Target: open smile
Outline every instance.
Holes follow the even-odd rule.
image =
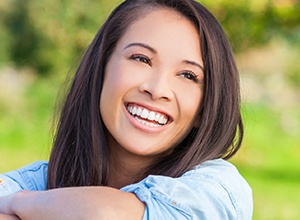
[[[162,113],[156,112],[148,109],[144,107],[139,106],[135,104],[129,103],[131,104],[127,104],[126,108],[129,113],[134,117],[136,121],[144,125],[151,127],[160,127],[166,125],[169,121],[170,123],[170,117]]]

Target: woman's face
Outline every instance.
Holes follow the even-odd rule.
[[[119,41],[106,67],[103,88],[100,103],[100,110],[103,121],[108,131],[108,138],[110,149],[122,156],[126,156],[154,159],[163,153],[168,153],[184,139],[194,125],[198,115],[203,92],[203,63],[201,55],[199,37],[196,29],[190,21],[177,13],[166,9],[159,9],[148,13],[144,16],[138,17]]]

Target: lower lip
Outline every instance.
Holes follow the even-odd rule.
[[[169,124],[164,125],[157,127],[150,127],[146,125],[139,123],[127,110],[125,106],[124,109],[124,110],[127,117],[132,125],[136,128],[143,131],[144,132],[151,133],[160,132],[168,127]]]

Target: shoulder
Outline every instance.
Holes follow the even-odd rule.
[[[247,220],[252,218],[252,194],[251,189],[245,180],[239,173],[235,166],[225,160],[219,159],[204,162],[204,163],[187,172],[179,178],[174,178],[163,176],[149,176],[139,183],[128,186],[122,189],[134,193],[147,205],[145,215],[157,215],[156,218],[166,216],[166,213],[171,215],[170,219],[243,219]],[[161,213],[156,210],[164,210]]]
[[[199,185],[203,184],[206,182],[213,183],[224,188],[230,195],[235,193],[239,194],[242,191],[246,191],[252,193],[249,185],[239,172],[237,168],[231,163],[222,159],[216,159],[214,160],[207,161],[202,164],[197,166],[193,169],[187,172],[181,177],[182,181],[190,182],[193,186],[194,184]],[[191,181],[196,179],[196,182]]]
[[[45,190],[46,188],[46,184],[48,164],[46,161],[38,161],[29,165],[13,171],[8,172],[4,174],[0,174],[0,196],[3,196],[11,194],[16,192],[20,190]]]
[[[252,190],[247,182],[239,172],[235,166],[229,162],[222,159],[218,159],[214,160],[208,161],[200,165],[196,166],[193,170],[189,171],[182,176],[183,181],[190,183],[191,186],[195,187],[195,191],[202,191],[202,187],[206,187],[211,194],[209,196],[214,196],[218,195],[221,201],[227,201],[227,206],[232,206],[236,216],[237,217],[233,219],[252,219],[253,203],[252,194]],[[221,198],[221,195],[225,197]]]

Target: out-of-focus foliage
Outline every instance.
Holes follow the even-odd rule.
[[[280,37],[294,44],[300,44],[300,0],[241,0],[237,1],[225,0],[220,0],[214,1],[204,0],[203,2],[215,15],[221,23],[225,30],[226,30],[234,51],[241,52],[246,49],[264,44],[275,38]]]
[[[90,0],[83,1],[77,0],[43,0],[39,1],[21,0],[0,1],[0,41],[5,43],[0,46],[1,51],[0,56],[0,65],[10,60],[17,67],[29,66],[35,70],[38,74],[56,74],[69,68],[74,58],[85,49],[109,13],[120,1],[116,0],[105,1],[105,0],[94,1]],[[228,35],[231,43],[235,52],[240,52],[252,47],[262,45],[274,38],[280,37],[294,44],[300,44],[300,4],[299,0],[241,0],[237,1],[227,0],[218,0],[214,1],[206,0],[200,1],[211,10],[222,24]]]
[[[76,55],[84,50],[92,39],[110,11],[116,4],[114,1],[92,1],[88,0],[84,1],[76,0],[43,0],[39,1],[21,0],[13,0],[9,1],[0,1],[0,41],[6,44],[1,46],[0,65],[10,60],[15,66],[20,67],[26,66],[32,68],[39,74],[55,74],[63,69],[69,68],[72,61]]]

